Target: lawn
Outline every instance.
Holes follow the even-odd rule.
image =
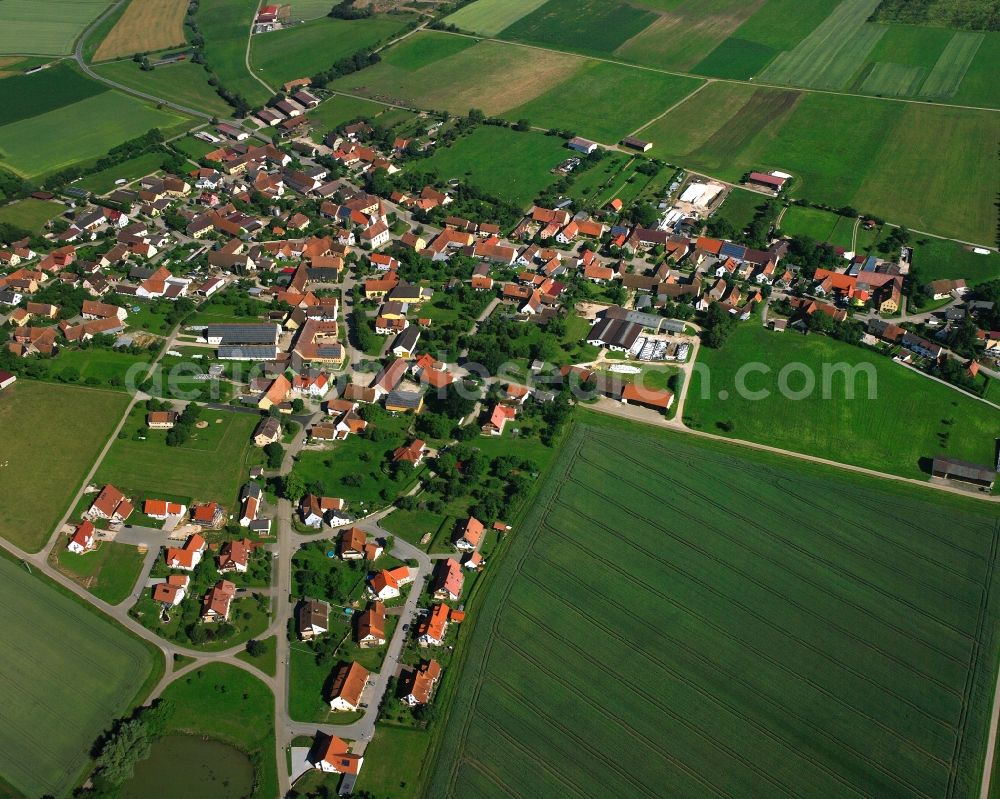
[[[221,117],[229,117],[232,113],[232,108],[224,102],[208,83],[209,75],[202,66],[188,61],[157,67],[149,71],[144,71],[130,59],[97,65],[93,68],[98,74],[132,88],[166,99],[179,105]]]
[[[720,208],[713,214],[713,218],[722,218],[727,219],[736,231],[741,231],[747,228],[755,216],[757,208],[768,198],[754,192],[735,188],[729,192]]]
[[[530,101],[573,76],[584,66],[585,62],[576,56],[518,47],[500,42],[481,41],[439,33],[420,31],[386,51],[381,62],[360,72],[337,79],[330,88],[376,99],[424,109],[446,110],[456,114],[465,114],[472,108],[478,108],[491,115],[499,115]]]
[[[205,61],[218,76],[220,83],[231,91],[244,96],[251,105],[263,104],[272,94],[251,75],[246,66],[246,53],[251,22],[259,5],[257,0],[203,0],[200,4],[197,17],[205,41],[204,46]]]
[[[170,142],[170,146],[189,158],[196,161],[202,158],[206,154],[216,149],[218,145],[195,138],[191,135]]]
[[[0,558],[0,600],[4,608],[3,680],[0,684],[0,702],[4,708],[4,723],[0,729],[0,771],[4,780],[26,796],[67,795],[89,761],[90,748],[99,734],[148,690],[147,678],[151,677],[157,652],[80,601],[51,586],[5,558]],[[37,487],[32,495],[35,510],[41,501]]]
[[[57,543],[59,569],[71,575],[98,598],[114,605],[124,601],[131,593],[140,574],[145,556],[134,546],[104,541],[95,551],[80,555],[70,552],[64,548],[64,540]]]
[[[110,482],[124,491],[155,495],[163,493],[189,497],[198,502],[217,501],[231,510],[236,508],[239,489],[247,479],[247,471],[254,449],[250,437],[259,420],[258,415],[203,408],[201,419],[210,423],[207,428],[193,431],[191,439],[181,446],[169,447],[165,445],[166,431],[145,430],[145,408],[137,405],[123,429],[125,436],[114,442],[99,470],[97,481],[103,483]],[[146,440],[135,440],[137,430],[146,436]]]
[[[3,24],[0,28],[0,53],[55,55],[71,53],[75,39],[110,5],[109,0],[47,0],[43,3],[36,0],[5,0],[3,9]]]
[[[190,119],[166,110],[160,110],[119,92],[107,91],[24,120],[0,126],[0,165],[29,177],[34,177],[58,170],[82,161],[102,156],[111,148],[128,139],[142,135],[153,128],[160,128],[165,134],[176,132],[190,123]],[[66,130],[73,130],[73,135],[67,137]]]
[[[969,248],[956,242],[931,238],[925,238],[914,241],[913,265],[919,272],[921,280],[928,281],[940,279],[965,279],[970,286],[991,280],[1000,279],[1000,256],[995,252],[985,255],[976,254]]]
[[[326,17],[279,31],[256,35],[252,38],[251,63],[258,74],[276,87],[292,79],[310,76],[327,69],[339,60],[391,38],[413,18],[407,15],[379,15],[357,20],[345,20]]]
[[[163,151],[153,151],[136,157],[104,170],[87,175],[76,183],[77,187],[82,188],[99,195],[108,193],[116,187],[116,180],[123,179],[130,182],[159,171],[166,155]]]
[[[420,783],[417,777],[430,763],[426,757],[432,734],[425,731],[385,724],[376,726],[375,736],[365,751],[366,763],[358,779],[357,790],[388,799],[418,799]]]
[[[999,527],[990,506],[818,468],[633,425],[585,419],[571,435],[475,613],[464,666],[426,794],[437,797],[566,796],[969,796],[978,785],[997,661],[998,595],[991,589]]]
[[[115,392],[20,380],[0,394],[0,429],[5,431],[6,442],[0,464],[0,497],[30,497],[32,502],[4,502],[4,512],[0,516],[0,535],[17,546],[32,552],[40,550],[65,512],[89,469],[124,412],[128,402],[127,395]]]
[[[314,484],[322,488],[322,494],[346,499],[351,505],[352,512],[359,514],[359,505],[377,508],[390,504],[409,481],[396,481],[384,470],[389,454],[411,439],[405,432],[412,422],[412,417],[383,414],[371,425],[389,431],[390,435],[385,441],[377,442],[358,436],[352,436],[325,449],[302,451],[293,470],[301,475],[307,485]]]
[[[100,386],[109,386],[112,378],[121,378],[123,382],[118,388],[123,391],[141,383],[152,357],[148,354],[134,355],[130,353],[108,349],[92,347],[85,349],[63,349],[52,362],[50,376],[55,377],[68,370],[73,369],[78,370],[80,381],[98,381]]]
[[[262,655],[255,657],[245,651],[237,654],[237,658],[256,667],[269,676],[274,677],[276,672],[277,648],[277,636],[271,636],[261,641],[266,646],[266,650]]]
[[[0,222],[10,224],[34,233],[41,232],[47,222],[61,213],[66,208],[61,202],[40,200],[33,198],[28,198],[0,207]]]
[[[990,242],[995,234],[994,187],[1000,178],[1000,164],[995,157],[995,143],[1000,131],[1000,119],[988,112],[899,103],[830,94],[758,89],[746,85],[714,83],[639,133],[654,142],[653,154],[687,167],[701,169],[725,179],[738,180],[750,169],[781,169],[795,175],[794,194],[837,207],[848,204],[898,224],[973,241]],[[963,203],[952,202],[953,196],[963,196]]]
[[[531,132],[517,132],[501,127],[483,126],[460,138],[450,147],[437,149],[431,157],[422,162],[422,167],[435,172],[444,180],[458,179],[522,207],[527,207],[539,193],[555,180],[550,170],[570,155],[562,139]],[[505,154],[503,158],[494,157],[501,152]]]
[[[327,133],[341,125],[361,117],[372,119],[382,112],[387,106],[367,100],[339,95],[334,95],[309,112],[309,117],[312,121],[314,138],[321,142]]]
[[[490,36],[494,36],[527,14],[542,6],[548,0],[479,0],[465,6],[445,19],[445,23],[456,26],[460,29]]]
[[[218,739],[239,748],[252,759],[256,772],[254,799],[269,799],[279,794],[274,735],[274,698],[272,692],[263,682],[244,670],[227,664],[208,664],[168,686],[161,697],[174,705],[174,712],[168,724],[168,732],[190,733]]]
[[[775,334],[753,320],[741,325],[719,350],[702,347],[685,408],[685,420],[696,429],[753,441],[911,478],[924,479],[928,476],[927,459],[944,455],[978,463],[995,462],[995,432],[1000,421],[1000,411],[892,362],[887,357],[819,335]],[[815,378],[815,390],[802,399],[781,394],[779,375],[788,364],[804,365]],[[844,373],[836,372],[826,381],[830,390],[824,391],[823,368],[841,364],[857,369],[853,398],[848,398]],[[801,371],[791,366],[785,376],[792,396],[807,383]],[[737,372],[747,364],[761,364],[768,371],[751,371],[745,377],[746,392],[741,391]],[[751,399],[758,390],[769,392],[766,397]],[[718,425],[731,423],[731,430],[724,431]]]
[[[380,521],[380,526],[392,534],[401,538],[416,546],[426,549],[425,545],[421,544],[422,537],[430,533],[432,538],[446,520],[441,514],[422,509],[409,510],[397,509]]]
[[[3,88],[6,103],[0,112],[0,125],[4,125],[51,111],[107,91],[107,87],[85,76],[68,62],[57,62],[52,66],[29,75],[19,74],[4,79]]]
[[[694,79],[641,70],[604,62],[588,61],[582,69],[564,82],[526,103],[505,113],[506,117],[514,121],[524,118],[541,127],[568,130],[604,143],[613,144],[644,124],[661,109],[670,107],[699,87],[702,83]],[[615,114],[594,113],[598,109],[615,108]]]

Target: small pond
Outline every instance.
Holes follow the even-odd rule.
[[[187,735],[167,735],[153,743],[150,757],[136,765],[134,777],[122,788],[122,799],[245,799],[251,795],[255,770],[248,757],[238,749],[219,741]]]

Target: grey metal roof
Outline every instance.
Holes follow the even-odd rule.
[[[243,360],[270,360],[275,358],[277,354],[277,347],[274,345],[219,345],[217,352],[218,357],[222,359]]]
[[[386,396],[386,405],[398,407],[415,408],[419,407],[422,396],[421,392],[405,391],[391,391]]]
[[[207,339],[220,338],[223,345],[249,344],[275,344],[278,334],[278,326],[274,324],[213,324],[207,326],[205,335]]]
[[[976,464],[952,458],[934,457],[932,464],[932,473],[943,472],[948,476],[960,479],[992,483],[998,474],[992,469]]]

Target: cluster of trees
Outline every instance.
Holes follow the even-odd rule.
[[[839,264],[841,260],[831,244],[824,242],[819,242],[803,235],[797,235],[790,238],[787,260],[800,266],[800,274],[807,280],[811,280],[817,268],[835,266]]]
[[[6,201],[10,201],[28,196],[33,190],[33,186],[26,180],[6,169],[0,168],[0,199]]]
[[[267,467],[272,470],[276,470],[281,468],[282,463],[284,456],[284,450],[281,444],[277,442],[273,442],[266,445],[263,450],[267,461]]]
[[[149,756],[153,742],[165,733],[174,710],[170,702],[156,700],[151,706],[138,708],[131,717],[117,720],[109,730],[95,744],[96,768],[89,788],[82,789],[74,795],[88,799],[112,799],[120,795],[122,785],[133,776],[135,765]]]
[[[982,0],[970,2],[955,2],[955,0],[882,0],[870,18],[874,22],[895,22],[969,30],[1000,31],[1000,0]]]
[[[718,303],[712,303],[707,309],[702,325],[704,333],[702,339],[706,346],[714,348],[721,348],[729,336],[735,328],[737,323],[733,315],[729,314],[727,310]]]
[[[353,20],[371,17],[374,13],[371,7],[360,7],[355,4],[354,0],[344,0],[334,5],[328,15],[329,17],[347,20]]]
[[[490,375],[495,375],[504,363],[515,360],[531,360],[543,354],[538,335],[540,328],[535,325],[520,323],[511,319],[501,318],[495,314],[481,324],[478,332],[468,338],[468,361],[480,364]],[[543,330],[542,337],[547,333]]]
[[[163,149],[162,144],[164,138],[162,132],[157,128],[153,128],[143,135],[126,141],[110,149],[107,154],[89,166],[72,166],[52,174],[45,179],[43,186],[48,189],[54,189],[65,185],[85,175],[105,170],[131,159],[157,149]]]
[[[329,542],[312,542],[299,550],[292,562],[292,573],[295,595],[321,599],[336,603],[343,603],[366,574],[366,565],[364,561],[340,561],[332,562],[326,558],[326,550],[330,548]],[[331,640],[334,636],[325,636]]]
[[[191,402],[186,405],[184,410],[179,415],[175,423],[174,427],[169,430],[166,437],[166,445],[172,447],[181,446],[190,438],[192,430],[199,419],[201,414],[201,408],[198,404]]]
[[[317,88],[323,88],[330,82],[344,76],[352,74],[375,64],[381,60],[380,54],[365,50],[360,50],[350,56],[339,60],[326,70],[311,76],[311,86]]]

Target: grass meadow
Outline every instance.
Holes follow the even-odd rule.
[[[390,38],[401,30],[411,17],[407,15],[377,15],[372,17],[350,21],[325,17],[300,25],[252,37],[251,63],[256,73],[276,87],[292,79],[308,77],[328,68],[339,60]]]
[[[66,62],[61,62],[31,75],[20,74],[6,78],[2,84],[4,97],[7,101],[0,112],[0,125],[5,125],[36,116],[108,91],[107,87],[85,76],[75,67]]]
[[[569,130],[601,142],[613,144],[647,122],[656,109],[666,109],[703,85],[700,80],[635,69],[605,62],[587,61],[581,69],[565,81],[530,101],[506,112],[505,116],[513,121],[524,118],[541,127]],[[600,112],[614,107],[614,114]]]
[[[654,155],[734,181],[751,169],[781,169],[796,176],[792,193],[834,206],[849,205],[913,228],[972,241],[991,242],[995,235],[995,186],[1000,178],[1000,164],[995,157],[995,142],[1000,132],[1000,120],[992,113],[824,94],[759,88],[715,82],[639,133],[654,142]]]
[[[217,75],[221,84],[236,93],[241,94],[253,105],[264,104],[272,94],[250,74],[246,67],[246,53],[251,23],[259,5],[257,0],[203,0],[200,4],[197,16],[205,42],[204,47],[205,60]]]
[[[546,187],[555,179],[549,171],[569,155],[561,138],[531,132],[516,132],[503,127],[483,126],[457,140],[452,146],[436,150],[432,156],[421,163],[424,169],[435,171],[444,180],[457,179],[475,185],[489,193],[525,208]],[[496,153],[504,153],[504,158],[497,158]]]
[[[670,7],[650,25],[617,48],[615,55],[629,61],[670,70],[690,71],[725,40],[748,18],[764,5],[765,0],[682,0],[670,3]]]
[[[524,16],[545,4],[548,0],[479,0],[465,6],[446,18],[445,23],[454,25],[462,30],[490,36],[494,36]]]
[[[251,757],[255,768],[255,787],[252,799],[269,799],[279,794],[274,737],[274,698],[269,686],[242,668],[222,663],[210,663],[169,685],[162,694],[163,699],[174,704],[174,712],[168,723],[168,732],[197,735],[221,740],[238,748]]]
[[[236,507],[239,488],[246,481],[253,448],[251,435],[259,420],[258,415],[203,408],[201,419],[210,423],[207,428],[194,430],[191,439],[181,446],[169,447],[165,445],[166,431],[145,430],[145,408],[136,406],[123,429],[127,436],[114,442],[98,471],[97,482],[114,484],[123,491],[154,496],[166,494],[188,497],[199,502],[216,501],[231,509]],[[135,431],[142,431],[147,440],[135,440]]]
[[[535,10],[522,16],[498,34],[500,38],[546,46],[575,52],[609,54],[656,21],[657,15],[648,10],[616,0],[549,0]]]
[[[43,3],[36,0],[5,0],[3,10],[3,24],[0,28],[0,53],[59,55],[71,53],[76,38],[110,5],[109,0],[47,0]]]
[[[128,398],[124,393],[20,380],[0,395],[0,427],[4,432],[6,443],[0,462],[0,497],[32,497],[32,502],[4,502],[4,511],[0,516],[0,535],[18,547],[33,552],[40,550],[65,512],[91,466],[127,407]]]
[[[491,115],[502,114],[532,100],[569,79],[581,69],[583,62],[576,56],[524,48],[512,49],[511,45],[490,41],[476,42],[472,39],[431,32],[419,32],[386,51],[381,62],[360,72],[337,79],[331,87],[345,92],[416,107],[466,114],[470,108],[478,108]]]
[[[0,729],[0,771],[6,781],[25,796],[67,795],[88,762],[90,749],[97,736],[144,692],[153,667],[155,650],[72,597],[52,587],[6,558],[0,558],[0,599],[4,608],[5,645],[0,660],[5,678],[0,683],[0,701],[4,708],[4,722]],[[36,509],[42,498],[33,488]],[[18,496],[4,490],[4,496]]]
[[[107,91],[32,117],[0,126],[0,164],[27,177],[36,178],[85,160],[98,158],[123,141],[144,134],[152,128],[159,128],[167,135],[178,132],[192,123],[189,118],[166,110],[159,110],[120,92]]]
[[[61,541],[56,546],[58,567],[62,571],[70,575],[97,597],[113,605],[118,604],[128,598],[140,574],[145,556],[134,546],[104,541],[94,551],[83,554],[75,554],[64,548]]]
[[[709,377],[695,370],[684,411],[686,421],[693,428],[921,480],[929,476],[929,458],[944,455],[978,463],[995,462],[995,433],[1000,420],[999,410],[877,355],[826,337],[771,332],[752,319],[739,327],[719,350],[703,347],[698,357]],[[782,369],[789,364],[806,364],[816,378],[816,389],[808,398],[796,400],[783,397],[778,388]],[[823,364],[870,365],[874,375],[875,399],[869,399],[869,381],[862,372],[854,382],[854,398],[847,398],[843,373],[830,378],[830,399],[821,398]],[[769,391],[767,399],[754,400],[738,396],[738,371],[747,363],[759,363],[761,352],[767,352],[768,372],[751,372],[746,379],[747,389]],[[801,390],[805,381],[801,373],[793,370],[787,380],[791,390]],[[724,433],[719,425],[732,427]],[[720,391],[728,396],[719,400]]]
[[[419,784],[417,776],[425,766],[427,751],[431,741],[431,734],[426,731],[380,723],[376,728],[374,737],[366,749],[366,763],[357,781],[357,791],[365,791],[376,796],[384,796],[388,799],[417,799]]]
[[[987,506],[921,491],[627,424],[589,418],[570,435],[476,614],[463,674],[441,742],[427,795],[439,797],[564,796],[900,797],[969,796],[978,786],[996,666],[998,596],[992,585],[1000,527]]]
[[[0,222],[11,224],[32,232],[40,232],[48,221],[60,214],[66,208],[62,203],[54,201],[43,201],[31,197],[0,207]]]
[[[165,157],[165,153],[161,151],[153,151],[128,160],[107,169],[88,175],[76,182],[76,186],[98,194],[110,193],[116,186],[116,181],[120,179],[133,181],[151,174],[161,171],[161,165]]]
[[[130,87],[171,101],[180,105],[224,118],[232,114],[232,108],[224,102],[208,83],[208,75],[203,66],[189,62],[183,62],[157,67],[150,71],[142,71],[138,64],[130,60],[103,63],[95,66],[94,70],[104,77]]]

